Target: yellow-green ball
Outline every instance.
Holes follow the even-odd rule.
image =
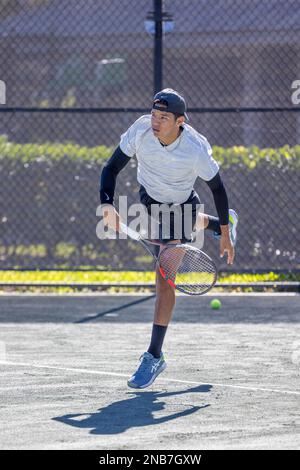
[[[221,301],[218,299],[213,299],[210,304],[211,308],[217,310],[215,309],[219,309],[221,306]]]

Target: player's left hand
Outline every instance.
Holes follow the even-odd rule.
[[[226,252],[227,254],[227,264],[233,264],[235,253],[234,247],[233,246],[231,242],[229,234],[223,234],[221,235],[220,244],[220,255],[221,259],[223,257]]]

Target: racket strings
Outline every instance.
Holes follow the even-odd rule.
[[[167,248],[163,250],[159,258],[160,264],[164,271],[167,278],[175,282],[177,272],[179,270],[186,253],[184,249],[175,247]]]
[[[175,284],[178,289],[191,294],[200,294],[209,290],[216,280],[216,269],[211,259],[204,253],[199,250],[189,247],[179,247],[168,247],[160,254],[159,262],[165,274],[165,278]]]

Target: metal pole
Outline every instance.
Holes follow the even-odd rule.
[[[162,13],[163,5],[163,0],[154,0],[154,22],[155,26],[154,47],[154,95],[163,88],[163,17]]]

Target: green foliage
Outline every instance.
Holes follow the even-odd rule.
[[[219,273],[219,282],[226,283],[242,283],[269,282],[300,281],[300,273],[282,273],[266,272],[268,273],[254,274],[248,274],[230,273],[232,274],[224,273]]]
[[[0,292],[37,292],[61,294],[76,292],[76,287],[71,287],[72,284],[102,284],[119,284],[119,287],[114,287],[104,288],[98,287],[97,290],[105,289],[105,293],[125,292],[132,293],[137,290],[132,287],[122,287],[122,284],[133,284],[142,283],[149,284],[149,287],[144,287],[138,291],[153,292],[150,286],[155,283],[155,273],[151,271],[140,272],[134,271],[69,271],[15,271],[0,271],[1,283],[30,283],[32,286],[16,287],[1,287]],[[279,274],[270,272],[262,274],[232,274],[220,273],[218,281],[222,283],[242,283],[272,281],[300,281],[300,273],[283,273]],[[70,287],[51,287],[33,286],[39,283],[52,284],[70,284]],[[256,287],[249,287],[247,288],[232,288],[231,291],[240,292],[251,292],[256,291]],[[89,292],[91,288],[85,286],[81,292]],[[262,289],[270,293],[273,288],[267,287]],[[216,295],[222,291],[217,290]]]
[[[100,146],[92,148],[81,146],[70,142],[60,143],[46,142],[42,144],[20,144],[7,141],[7,137],[2,135],[0,138],[0,161],[9,160],[16,162],[27,163],[57,162],[64,161],[72,161],[80,163],[85,162],[89,162],[93,163],[102,162],[111,156],[113,148],[104,146]]]
[[[49,283],[106,283],[155,283],[155,272],[117,271],[69,271],[1,271],[1,282],[11,283],[12,282],[19,283],[23,282],[42,283],[40,282]]]
[[[70,142],[60,143],[46,142],[42,144],[35,143],[25,144],[21,144],[9,142],[6,136],[0,136],[0,162],[4,160],[10,160],[23,163],[36,162],[48,162],[71,161],[79,163],[86,162],[97,163],[101,163],[111,156],[113,149],[112,147],[100,146],[92,148],[81,146]],[[252,170],[261,165],[268,165],[287,168],[300,168],[300,145],[292,147],[287,145],[280,148],[269,148],[261,149],[255,146],[248,147],[236,146],[229,148],[225,148],[214,146],[213,149],[214,158],[219,162],[224,169],[234,165],[238,165],[242,169]]]
[[[250,170],[255,169],[258,165],[265,164],[280,167],[300,168],[300,147],[299,145],[292,147],[287,145],[280,148],[267,148],[261,149],[256,146],[245,147],[241,146],[236,146],[228,148],[225,148],[214,146],[213,151],[214,158],[221,164],[222,168],[227,168],[233,165],[238,165],[243,168]]]

